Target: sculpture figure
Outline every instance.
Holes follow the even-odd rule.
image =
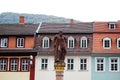
[[[54,52],[55,62],[64,62],[66,53],[67,52],[66,49],[66,40],[65,36],[62,35],[62,31],[59,31],[59,34],[54,37]]]

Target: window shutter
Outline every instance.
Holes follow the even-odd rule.
[[[43,47],[43,39],[41,39],[41,47]]]
[[[117,46],[117,40],[120,38],[116,38],[115,41]]]
[[[89,38],[87,38],[87,48],[89,44]]]
[[[52,42],[51,38],[49,38],[49,48],[51,46],[51,42]]]

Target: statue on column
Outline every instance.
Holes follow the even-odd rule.
[[[55,62],[64,62],[66,53],[67,53],[66,48],[67,39],[65,37],[62,32],[63,31],[59,31],[59,34],[54,37],[54,54]]]

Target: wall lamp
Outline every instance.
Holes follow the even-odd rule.
[[[30,65],[34,64],[33,63],[33,57],[34,56],[30,55]]]

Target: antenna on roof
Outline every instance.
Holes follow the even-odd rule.
[[[38,33],[40,28],[42,24],[42,23],[41,21],[36,31],[36,33]]]

